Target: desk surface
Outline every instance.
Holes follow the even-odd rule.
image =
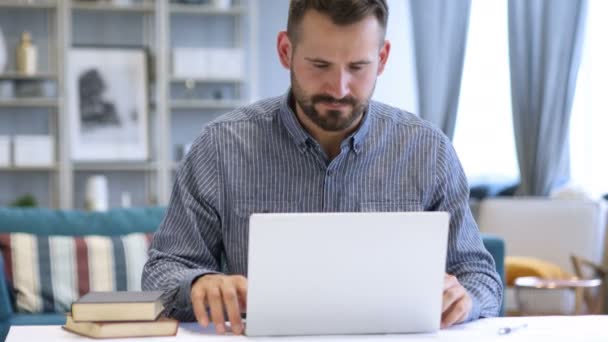
[[[173,341],[223,341],[238,341],[253,340],[257,342],[270,341],[274,342],[332,341],[388,341],[392,340],[407,341],[549,341],[576,341],[584,339],[586,341],[608,341],[608,315],[603,316],[555,316],[533,317],[509,317],[485,319],[466,324],[458,325],[446,330],[442,330],[435,334],[376,335],[280,337],[266,338],[250,338],[242,336],[216,336],[212,329],[202,329],[195,323],[181,323],[176,337],[157,337],[138,339],[140,341],[152,341],[156,342]],[[69,333],[57,326],[12,326],[5,341],[42,341],[46,342],[61,341],[86,341],[90,339]],[[510,326],[519,326],[523,324],[528,324],[525,328],[518,329],[507,335],[499,335],[498,330],[503,327]],[[112,339],[111,342],[118,342],[129,341],[129,339]]]

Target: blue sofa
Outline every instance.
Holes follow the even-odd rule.
[[[0,208],[0,233],[19,232],[43,235],[59,235],[78,236],[95,234],[100,235],[122,235],[137,232],[154,232],[160,223],[164,213],[164,208],[154,207],[150,208],[140,208],[111,210],[106,213],[74,211],[61,211],[46,209],[32,209]],[[27,314],[14,312],[14,303],[8,283],[2,270],[0,277],[0,336],[6,336],[10,325],[57,325],[65,323],[65,317],[63,313],[38,314]],[[504,284],[504,243],[502,239],[487,235],[482,237],[485,245],[496,261],[497,269],[503,278]],[[4,262],[0,253],[0,266],[4,271]]]
[[[108,236],[115,235],[123,235],[138,232],[155,232],[164,214],[164,208],[156,207],[149,208],[139,208],[111,210],[106,213],[74,211],[61,211],[45,209],[0,208],[0,233],[22,232],[43,235],[65,235],[69,236],[100,235]],[[0,253],[0,266],[2,270],[0,274],[0,335],[3,341],[11,325],[57,325],[65,323],[65,314],[61,313],[32,314],[18,313],[14,310],[14,299],[5,276],[4,267],[4,261]]]

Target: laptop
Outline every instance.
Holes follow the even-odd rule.
[[[445,212],[402,212],[398,213],[324,213],[254,214],[250,217],[248,263],[248,292],[245,334],[249,336],[412,333],[435,332],[440,326],[449,221],[449,214]]]

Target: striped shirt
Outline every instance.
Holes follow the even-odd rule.
[[[170,315],[181,320],[194,320],[190,299],[192,281],[203,274],[219,272],[247,275],[248,229],[248,215],[257,212],[349,212],[372,211],[447,211],[451,214],[446,272],[455,275],[472,297],[473,309],[467,320],[497,315],[502,301],[502,285],[492,257],[484,247],[468,205],[468,187],[465,176],[449,139],[430,124],[414,115],[378,102],[370,102],[359,128],[342,142],[340,154],[330,160],[322,148],[300,124],[289,104],[290,95],[264,100],[226,114],[204,127],[179,168],[165,217],[154,237],[142,278],[142,289],[165,291],[165,303]]]

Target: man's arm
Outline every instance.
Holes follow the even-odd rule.
[[[467,181],[461,165],[451,144],[447,138],[443,137],[439,147],[437,162],[437,181],[433,197],[432,206],[433,210],[449,212],[451,216],[448,243],[446,272],[455,276],[462,286],[466,289],[472,300],[472,308],[464,321],[468,321],[483,317],[497,316],[500,310],[502,299],[502,283],[496,270],[494,261],[491,255],[484,247],[476,224],[471,213],[469,205],[469,191]]]
[[[163,301],[169,315],[183,321],[195,321],[190,298],[191,284],[201,275],[220,272],[221,238],[220,220],[216,208],[219,181],[214,144],[207,129],[194,145],[177,174],[170,201],[164,218],[154,237],[149,253],[149,258],[143,269],[142,282],[142,290],[164,290]]]

